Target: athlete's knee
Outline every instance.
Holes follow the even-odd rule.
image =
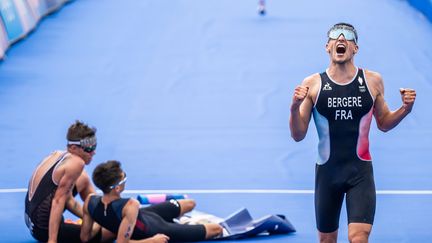
[[[325,233],[319,232],[319,242],[322,243],[335,243],[337,242],[337,238],[338,232],[336,229],[336,231],[329,233]]]
[[[208,223],[210,224],[204,224],[204,226],[206,230],[206,239],[211,239],[216,237],[217,236],[221,235],[223,231],[223,228],[218,224],[212,223]]]
[[[350,223],[348,227],[348,238],[351,243],[367,243],[368,241],[369,236],[372,229],[372,225],[371,224],[359,223]]]
[[[191,199],[180,199],[182,200],[178,200],[178,201],[180,205],[181,211],[181,215],[183,215],[185,213],[189,212],[193,209],[195,208],[196,204],[195,200]]]
[[[361,231],[355,231],[349,232],[348,236],[349,240],[350,243],[367,243],[368,241],[369,236],[370,232],[363,230],[359,230]]]

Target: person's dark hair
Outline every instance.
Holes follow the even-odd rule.
[[[77,120],[76,122],[69,127],[67,134],[67,136],[66,136],[68,141],[79,141],[82,139],[89,137],[95,136],[96,130],[96,128],[90,127],[86,124],[82,122]]]
[[[120,161],[112,160],[107,161],[107,162],[99,164],[94,170],[92,175],[92,179],[94,183],[99,189],[103,191],[103,193],[109,193],[112,189],[109,188],[113,185],[114,185],[119,182],[122,178],[122,174],[123,170],[121,169],[121,165]]]
[[[338,22],[340,23],[336,23],[333,27],[342,26],[347,26],[353,29],[355,29],[353,25],[348,23],[342,22]]]
[[[358,42],[358,35],[356,30],[354,26],[351,24],[343,22],[339,22],[339,23],[334,24],[330,29],[328,32],[329,34],[330,30],[331,30],[338,27],[347,27],[353,31],[355,35],[356,42]]]

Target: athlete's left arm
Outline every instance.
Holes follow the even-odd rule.
[[[86,170],[83,170],[80,176],[75,184],[77,190],[83,202],[87,197],[87,196],[91,194],[96,193],[95,189],[91,182],[91,180]]]
[[[102,230],[100,225],[96,223],[95,223],[88,210],[88,206],[90,199],[93,194],[90,194],[84,202],[83,211],[83,215],[81,228],[80,237],[82,242],[86,242],[91,240],[92,239],[97,235],[99,231],[102,231],[102,241],[105,242],[109,242],[113,240],[114,240],[115,236],[114,234],[107,230]]]
[[[378,128],[382,131],[386,132],[390,130],[396,126],[402,121],[404,117],[408,115],[411,111],[415,102],[416,94],[415,90],[406,88],[400,89],[400,92],[402,100],[402,106],[398,109],[394,111],[390,111],[386,102],[384,98],[384,87],[383,80],[380,74],[372,71],[367,71],[366,75],[371,92],[375,99],[374,110],[374,114],[377,124]]]
[[[84,217],[83,216],[82,206],[80,202],[78,202],[73,196],[71,192],[66,202],[66,206],[65,204],[66,209],[68,209],[71,213],[80,218]]]
[[[80,235],[81,241],[85,242],[89,241],[92,237],[91,238],[92,227],[94,222],[89,213],[87,208],[90,198],[91,195],[90,194],[86,200],[85,199],[83,210],[83,218],[82,216],[83,221],[82,223]]]

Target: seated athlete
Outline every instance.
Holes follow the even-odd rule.
[[[77,121],[69,127],[67,134],[67,151],[54,151],[39,163],[30,180],[25,201],[25,222],[33,237],[37,240],[43,242],[80,242],[80,226],[76,224],[65,222],[62,214],[66,209],[78,217],[82,218],[82,205],[75,199],[75,195],[79,194],[83,200],[91,193],[96,192],[88,175],[84,169],[85,165],[89,164],[95,154],[96,144],[96,129],[91,127],[81,121]],[[98,242],[103,239],[100,226],[94,224],[92,232],[93,242]]]
[[[176,242],[183,242],[200,241],[213,238],[222,234],[222,227],[218,224],[213,223],[196,225],[185,225],[174,223],[173,219],[183,215],[183,214],[192,210],[195,206],[195,201],[190,199],[176,200],[172,200],[140,209],[140,204],[137,200],[130,198],[122,198],[120,194],[123,192],[127,178],[121,167],[120,162],[111,160],[98,165],[95,169],[92,176],[93,181],[96,186],[103,191],[103,196],[94,195],[89,195],[85,201],[83,211],[84,215],[81,233],[81,240],[85,242],[90,239],[92,225],[94,221],[110,231],[112,239],[116,239],[118,243],[125,242],[167,242],[168,240]]]

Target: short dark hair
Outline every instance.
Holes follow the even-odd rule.
[[[89,126],[81,121],[77,120],[76,119],[75,123],[70,126],[68,130],[67,135],[66,137],[68,141],[79,141],[88,137],[92,137],[95,136],[96,132],[96,128],[92,127]]]
[[[92,179],[94,183],[99,189],[103,191],[103,193],[108,193],[112,190],[110,187],[118,182],[122,179],[122,173],[123,171],[121,167],[121,163],[118,161],[114,160],[110,160],[106,162],[99,164],[94,170],[92,175]]]
[[[352,28],[355,29],[353,25],[345,22],[341,22],[334,24],[333,28],[334,27],[341,26],[347,26]]]
[[[344,22],[340,22],[335,24],[329,29],[330,30],[326,33],[329,33],[333,28],[342,27],[347,27],[353,31],[355,35],[356,43],[358,42],[358,35],[356,30],[354,26],[351,24]]]

